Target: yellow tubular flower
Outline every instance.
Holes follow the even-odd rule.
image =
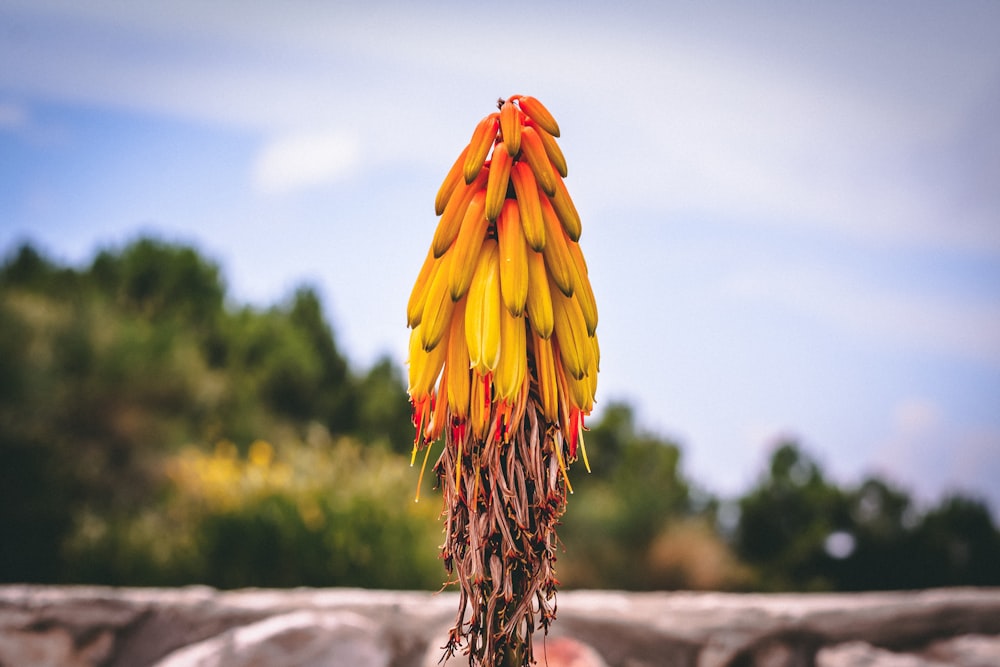
[[[559,398],[558,385],[552,341],[541,337],[536,333],[532,331],[532,343],[534,358],[535,377],[537,386],[537,391],[543,414],[547,422],[555,424],[559,421]]]
[[[486,201],[485,210],[487,219],[491,222],[495,222],[498,217],[507,193],[511,168],[513,160],[504,147],[502,142],[495,147],[490,165],[489,174],[486,189]]]
[[[452,257],[450,265],[450,276],[449,285],[451,298],[457,301],[464,296],[471,282],[475,266],[475,262],[487,234],[489,226],[485,216],[485,192],[481,190],[475,194],[466,211],[461,228],[449,253]]]
[[[550,197],[552,205],[569,239],[575,242],[579,241],[582,227],[579,215],[569,195],[564,182],[561,177],[555,176],[555,192]]]
[[[483,376],[493,371],[499,362],[500,348],[500,319],[502,306],[501,302],[498,251],[496,241],[488,239],[483,245],[476,263],[476,267],[467,296],[465,319],[465,330],[469,352],[470,366]]]
[[[468,348],[465,332],[465,318],[466,300],[463,299],[456,304],[452,318],[448,338],[447,352],[445,360],[444,372],[446,376],[446,391],[449,410],[454,419],[463,420],[468,418],[469,413],[471,389],[471,372],[469,366],[469,357]]]
[[[596,330],[598,321],[597,308],[588,273],[587,266],[578,243],[568,243],[568,250],[573,261],[575,289],[574,293],[579,301],[582,313],[586,322],[588,335],[593,336]]]
[[[432,247],[435,257],[440,257],[446,252],[457,236],[469,205],[475,196],[485,184],[488,176],[488,170],[484,169],[476,176],[471,184],[456,187],[446,205],[439,221],[432,243]]]
[[[528,250],[522,229],[517,203],[513,200],[506,199],[501,214],[496,223],[496,229],[498,244],[501,294],[507,310],[514,316],[520,316],[523,312],[528,296],[529,285]]]
[[[562,178],[568,177],[568,169],[566,160],[554,136],[548,132],[538,127],[538,135],[542,142],[546,155],[557,172]]]
[[[418,401],[429,397],[441,371],[445,360],[445,346],[439,345],[430,351],[425,350],[422,344],[421,327],[417,326],[411,333],[410,339],[408,365],[409,369],[409,385],[408,392],[413,400]]]
[[[518,96],[517,100],[521,110],[542,129],[554,137],[560,137],[560,132],[558,124],[553,116],[545,106],[535,98],[530,96]]]
[[[410,328],[414,328],[419,324],[421,319],[429,285],[434,271],[438,266],[432,250],[429,250],[426,258],[421,268],[407,304],[407,323]]]
[[[449,292],[449,285],[450,263],[454,254],[450,253],[438,260],[439,266],[432,279],[429,286],[421,320],[421,339],[424,349],[430,351],[437,345],[449,326],[454,304]]]
[[[556,181],[558,177],[548,157],[541,139],[534,127],[528,126],[522,129],[521,138],[521,145],[523,157],[530,166],[541,189],[550,197],[555,195],[557,190]]]
[[[567,297],[558,290],[550,290],[552,294],[554,321],[554,334],[559,342],[563,366],[569,375],[577,379],[585,378],[592,356],[592,349],[587,331],[586,324],[578,300],[574,297]]]
[[[496,139],[499,123],[499,113],[492,113],[482,119],[475,129],[469,144],[463,169],[464,178],[466,183],[472,183],[482,168],[492,145]]]
[[[596,392],[597,386],[597,379],[600,368],[600,349],[597,335],[595,335],[590,337],[592,348],[592,354],[593,362],[588,372],[587,378],[589,387],[590,406],[585,409],[585,413],[590,413]]]
[[[440,216],[443,212],[447,202],[463,177],[465,160],[470,148],[467,146],[458,157],[439,188],[435,201],[435,214]]]
[[[532,250],[543,251],[545,244],[545,225],[542,215],[541,203],[535,178],[529,166],[522,161],[518,161],[511,167],[511,181],[514,187],[518,207],[525,238]]]
[[[548,338],[551,334],[554,326],[552,300],[549,283],[544,260],[542,253],[527,251],[528,279],[527,310],[529,321],[536,334],[542,338]]]
[[[519,393],[526,374],[527,359],[526,352],[526,330],[524,317],[512,315],[505,307],[501,313],[500,345],[501,349],[499,362],[494,374],[494,384],[498,398],[512,403]]]
[[[516,156],[520,150],[521,140],[522,124],[523,120],[521,110],[514,104],[512,100],[508,100],[502,106],[500,112],[500,127],[504,144],[510,157]]]
[[[565,296],[571,296],[574,292],[577,273],[574,262],[569,250],[569,244],[573,242],[568,239],[548,198],[543,196],[540,201],[546,236],[546,244],[543,250],[545,262],[550,276],[557,287]]]

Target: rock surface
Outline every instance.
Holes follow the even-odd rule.
[[[438,664],[445,635],[457,609],[457,595],[346,589],[246,590],[225,592],[202,587],[178,589],[127,589],[15,585],[0,587],[0,667],[257,667],[331,667],[369,665],[376,667],[430,667]],[[1000,667],[1000,589],[941,589],[915,592],[812,595],[751,595],[712,593],[638,593],[571,591],[559,593],[558,618],[548,638],[538,637],[536,659],[549,667],[744,666],[788,667],[865,665],[875,667]],[[466,662],[457,658],[446,665],[457,667]]]

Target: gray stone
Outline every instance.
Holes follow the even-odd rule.
[[[249,590],[222,592],[202,587],[174,589],[121,589],[94,587],[20,586],[0,586],[0,665],[7,667],[26,665],[84,667],[249,667],[259,665],[302,667],[369,665],[376,667],[429,667],[438,663],[447,629],[455,616],[458,594],[335,589]],[[880,667],[1000,666],[1000,589],[942,589],[910,592],[809,595],[756,595],[688,592],[640,593],[573,591],[559,593],[557,619],[549,636],[536,635],[536,658],[550,667],[643,667],[665,665],[700,667],[777,667],[861,665]]]
[[[856,641],[823,648],[818,652],[816,662],[817,667],[949,667],[949,663],[944,663],[927,659],[908,653],[894,653],[860,641]]]
[[[378,625],[371,620],[354,612],[342,611],[323,612],[315,611],[297,611],[270,617],[264,620],[228,630],[217,636],[179,649],[156,663],[156,667],[263,667],[273,665],[292,667],[353,667],[359,665],[375,667],[388,667],[391,657],[388,648],[382,644]]]
[[[936,641],[923,651],[923,655],[950,665],[958,665],[962,667],[997,667],[1000,663],[1000,636],[968,635]]]

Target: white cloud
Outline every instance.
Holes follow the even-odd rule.
[[[360,142],[356,136],[342,131],[322,131],[311,133],[293,134],[272,141],[259,152],[253,167],[253,179],[256,189],[266,194],[280,195],[307,188],[331,184],[350,175],[360,164]]]
[[[955,358],[976,360],[1000,367],[1000,302],[959,298],[950,294],[934,294],[913,289],[894,290],[883,287],[843,267],[797,266],[785,264],[776,268],[754,268],[734,273],[727,283],[727,289],[737,296],[786,306],[854,335],[859,335],[899,346],[946,354]]]
[[[748,52],[705,52],[702,44],[627,55],[617,50],[599,79],[618,87],[587,111],[598,116],[594,125],[605,125],[606,141],[589,134],[586,140],[608,165],[628,165],[628,169],[591,169],[592,179],[584,189],[615,194],[618,200],[639,201],[676,215],[694,211],[734,221],[809,232],[818,229],[873,244],[944,245],[966,249],[1000,251],[1000,231],[995,212],[971,214],[964,200],[941,185],[956,178],[943,158],[956,138],[954,126],[976,100],[924,99],[914,106],[910,100],[875,94],[853,81],[818,76],[794,62],[775,66]],[[613,100],[625,99],[630,103],[615,109]],[[602,204],[613,209],[614,200]]]
[[[17,65],[0,70],[0,84],[65,99],[165,113],[273,133],[289,133],[329,122],[358,128],[373,159],[448,161],[466,131],[487,107],[480,94],[535,93],[552,105],[569,130],[564,138],[581,203],[612,210],[624,200],[666,216],[692,210],[749,224],[828,230],[868,242],[940,245],[1000,253],[1000,230],[994,210],[974,210],[944,184],[961,181],[961,158],[949,165],[942,159],[996,77],[995,57],[967,34],[990,23],[947,11],[933,18],[867,10],[862,31],[851,8],[760,12],[680,11],[671,5],[630,15],[575,12],[560,4],[532,13],[537,19],[520,26],[518,46],[493,59],[480,54],[487,9],[466,10],[381,3],[351,5],[204,3],[139,4],[39,2],[10,4],[11,38],[0,42],[0,61]],[[927,25],[943,40],[926,41]]]

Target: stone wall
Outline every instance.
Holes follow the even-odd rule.
[[[249,667],[253,666],[304,667],[370,665],[376,667],[429,667],[438,664],[446,632],[457,609],[457,595],[344,589],[249,590],[222,592],[202,587],[178,589],[127,589],[14,585],[0,588],[0,667]],[[680,665],[700,667],[763,665],[767,667],[865,665],[891,667],[1000,666],[1000,589],[944,589],[914,592],[816,595],[751,595],[708,593],[637,593],[569,591],[558,594],[558,617],[548,638],[537,643],[536,658],[550,667],[642,667],[650,665]]]

